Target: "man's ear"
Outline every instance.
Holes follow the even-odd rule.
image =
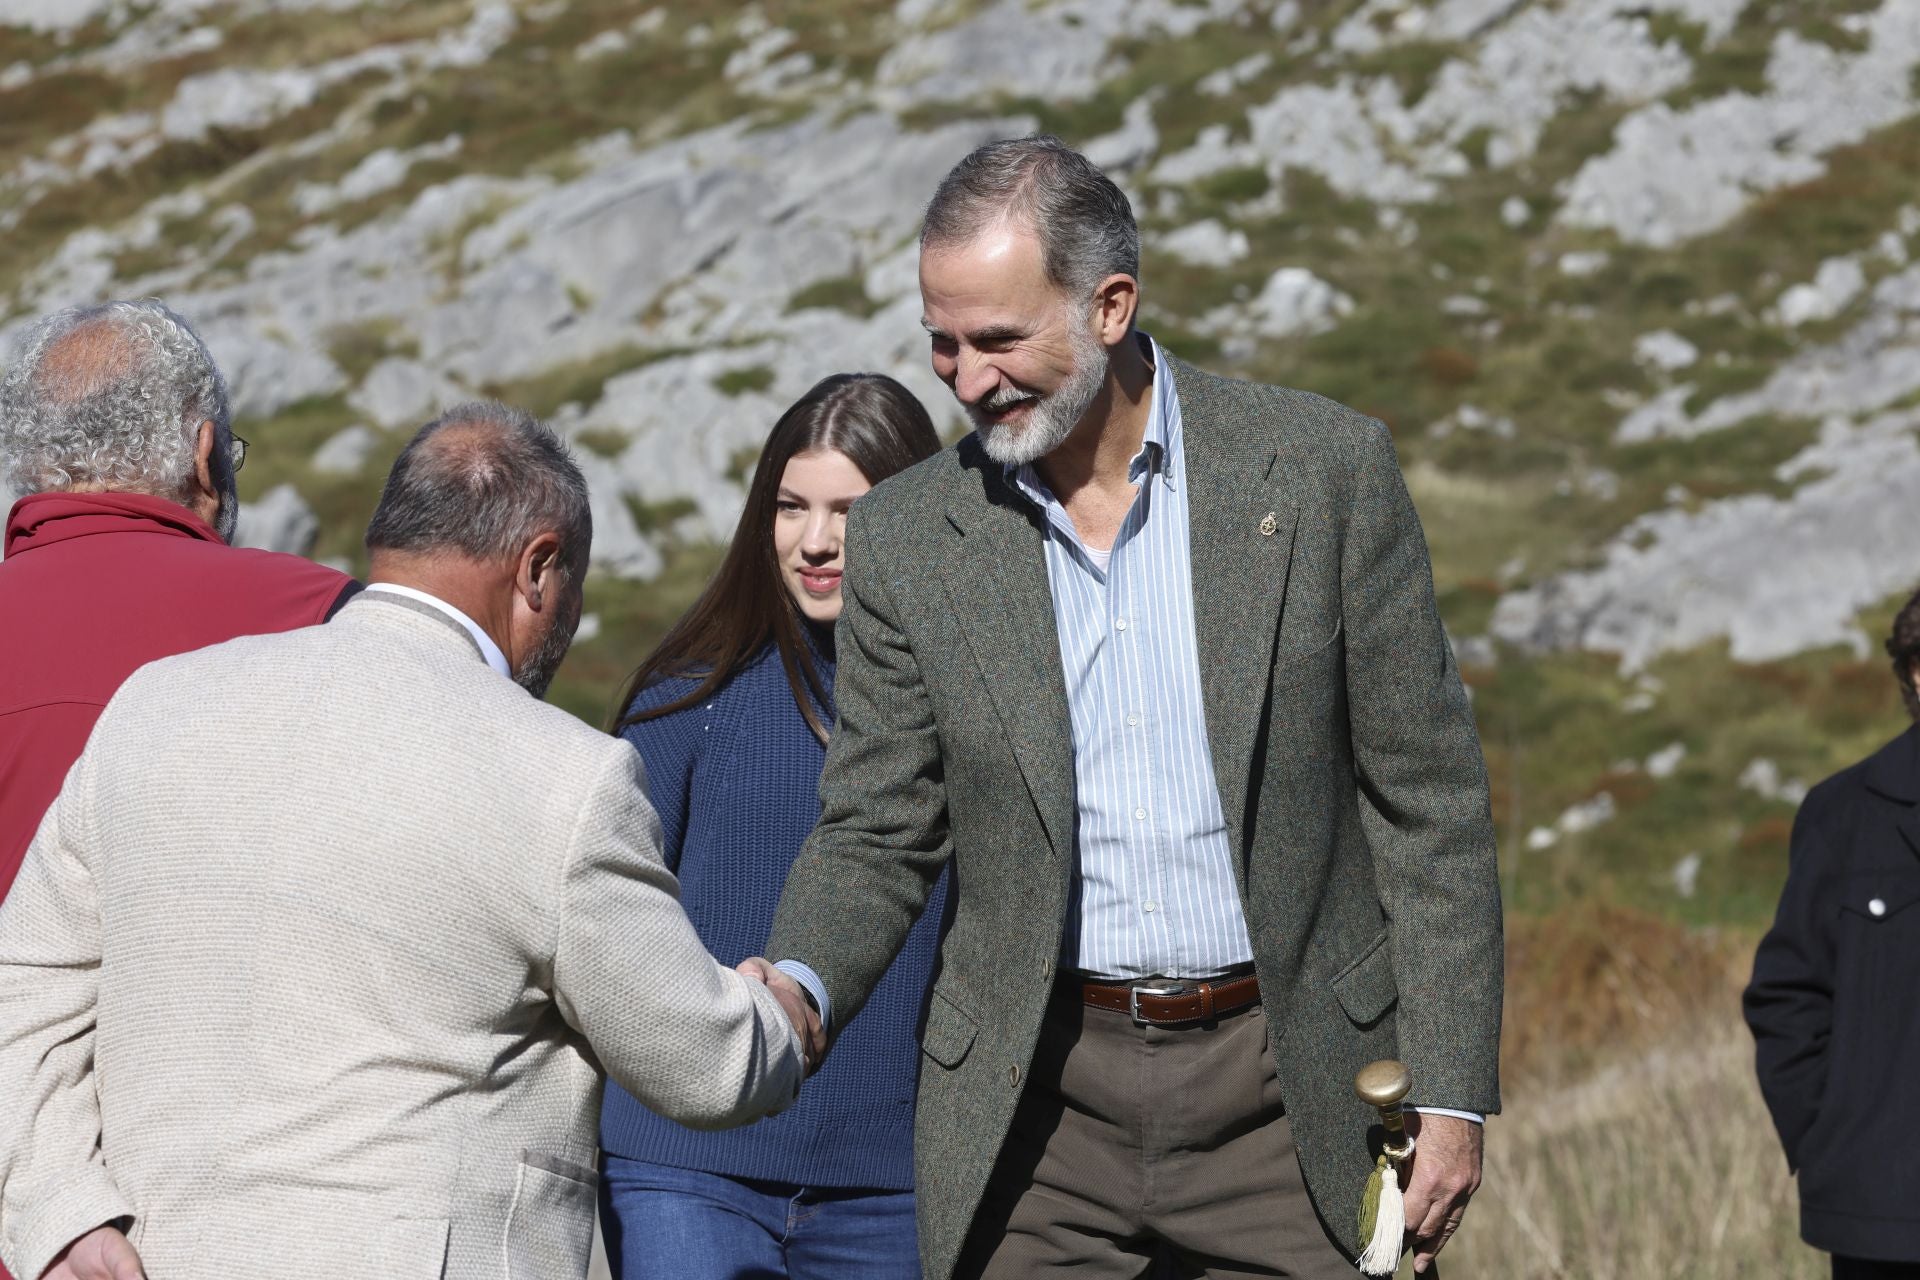
[[[1137,279],[1125,274],[1114,274],[1097,284],[1093,298],[1095,335],[1103,345],[1112,347],[1124,340],[1131,331],[1137,314],[1139,298]]]
[[[196,433],[195,454],[194,485],[199,495],[215,499],[219,498],[221,490],[214,477],[214,451],[218,444],[218,430],[213,420],[203,420]]]
[[[531,609],[537,612],[543,610],[545,598],[558,590],[564,571],[562,558],[563,544],[558,532],[546,531],[537,536],[522,549],[515,586]]]

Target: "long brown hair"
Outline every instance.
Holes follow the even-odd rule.
[[[626,681],[614,710],[613,732],[693,706],[719,689],[771,641],[777,647],[795,702],[810,728],[823,744],[829,736],[818,709],[830,707],[830,699],[802,629],[804,623],[783,579],[772,537],[780,485],[791,458],[828,449],[845,455],[873,485],[939,451],[941,445],[929,416],[920,401],[896,380],[878,373],[851,373],[825,377],[782,414],[762,448],[734,535],[722,564],[700,597]],[[667,703],[633,712],[633,699],[656,683],[674,678],[698,680],[695,689]]]

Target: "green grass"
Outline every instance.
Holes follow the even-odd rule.
[[[613,428],[591,428],[575,433],[572,438],[574,443],[584,450],[604,458],[613,459],[619,457],[632,442],[627,433]]]
[[[718,565],[724,548],[704,543],[681,545],[668,541],[663,548],[666,563],[660,576],[648,583],[629,582],[596,574],[587,582],[585,610],[598,615],[603,626],[599,637],[574,645],[547,698],[595,726],[606,726],[622,682],[700,593]]]
[[[733,396],[766,391],[773,385],[774,372],[766,366],[749,366],[725,371],[712,379],[713,386],[724,395]]]
[[[560,365],[524,379],[489,383],[483,389],[488,396],[522,408],[542,418],[550,416],[563,404],[576,403],[589,408],[601,398],[606,382],[619,375],[680,353],[676,350],[633,347],[621,347],[583,361]]]
[[[843,276],[818,281],[801,289],[792,296],[788,305],[788,312],[794,312],[814,308],[837,310],[862,318],[869,317],[879,310],[882,304],[869,297],[862,278],[858,276]]]
[[[1763,923],[1772,912],[1785,872],[1792,806],[1739,788],[1738,776],[1755,757],[1772,758],[1785,776],[1813,783],[1864,757],[1903,728],[1907,719],[1884,660],[1831,648],[1769,663],[1735,664],[1719,645],[1656,660],[1648,670],[1664,687],[1651,708],[1636,714],[1624,708],[1637,686],[1606,655],[1559,655],[1512,661],[1469,673],[1491,777],[1507,899],[1515,911],[1541,914],[1569,901],[1593,898],[1627,904],[1687,923]],[[1613,795],[1620,811],[1614,821],[1540,851],[1525,849],[1525,835],[1536,826],[1550,826],[1568,806],[1605,790]],[[1676,741],[1690,750],[1674,777],[1614,773],[1618,761],[1640,761]],[[1696,894],[1680,898],[1670,881],[1674,864],[1694,851],[1703,859]],[[1864,610],[1857,622],[1870,637],[1883,635],[1904,596]]]

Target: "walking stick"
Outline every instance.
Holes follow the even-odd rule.
[[[1400,1167],[1413,1155],[1415,1141],[1406,1131],[1401,1104],[1413,1085],[1410,1072],[1402,1062],[1390,1059],[1373,1062],[1356,1074],[1355,1087],[1360,1099],[1377,1110],[1387,1136],[1363,1194],[1359,1218],[1359,1238],[1367,1243],[1357,1263],[1360,1272],[1373,1277],[1391,1277],[1397,1268],[1404,1245],[1406,1227],[1404,1205],[1399,1180]]]

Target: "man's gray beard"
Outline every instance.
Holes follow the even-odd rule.
[[[1111,358],[1093,334],[1090,325],[1072,324],[1069,331],[1075,367],[1066,381],[1052,393],[1037,398],[1024,423],[1016,429],[996,424],[986,417],[983,410],[1012,402],[1018,395],[1002,398],[1001,392],[987,398],[980,406],[966,406],[988,458],[1005,466],[1021,466],[1048,455],[1070,435],[1102,389]]]
[[[571,625],[565,625],[556,620],[539,647],[514,673],[514,681],[537,699],[543,700],[570,648],[578,623],[577,614]]]

